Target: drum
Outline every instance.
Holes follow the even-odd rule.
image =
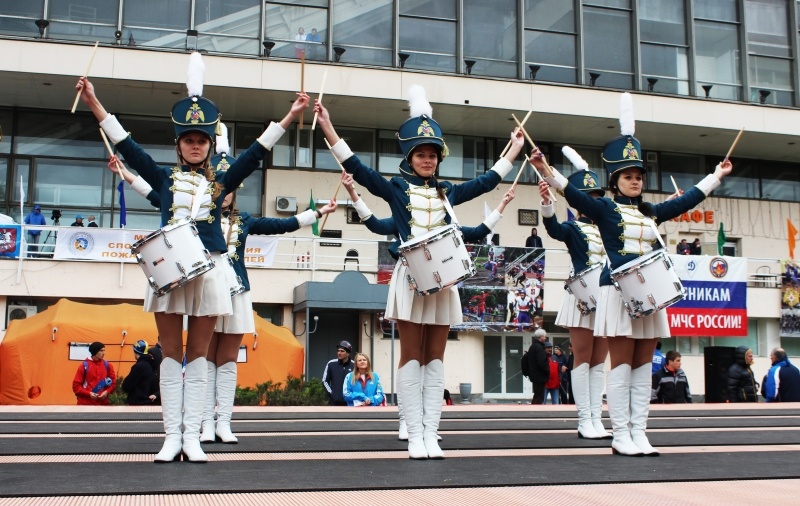
[[[222,257],[226,264],[226,268],[230,269],[229,275],[228,275],[230,287],[230,293],[231,297],[243,292],[245,289],[245,287],[240,276],[236,272],[234,266],[234,262],[227,252],[222,255]]]
[[[581,314],[585,316],[596,310],[597,301],[595,296],[599,290],[599,282],[603,264],[598,263],[569,278],[565,283],[565,289],[577,299],[577,307]]]
[[[429,295],[454,285],[476,274],[476,269],[463,241],[463,234],[457,225],[452,224],[431,231],[410,241],[400,244],[399,249],[402,263],[408,268],[408,282],[418,295]]]
[[[156,296],[160,297],[172,290],[185,284],[206,272],[214,267],[214,263],[209,252],[204,246],[199,236],[193,220],[184,219],[155,231],[133,244],[131,248],[132,253],[143,270]]]
[[[628,264],[612,271],[611,276],[615,286],[621,293],[625,307],[632,319],[643,317],[676,303],[684,297],[685,291],[680,279],[674,269],[673,264],[666,252],[662,249],[647,254]]]

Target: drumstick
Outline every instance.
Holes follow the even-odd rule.
[[[510,148],[512,141],[510,138],[500,156],[501,159],[507,152]],[[532,112],[531,108],[522,121],[522,126],[526,123]]]
[[[538,149],[536,145],[532,140],[523,126],[512,112],[512,116],[528,141],[534,149]],[[536,167],[531,163],[530,165],[540,180],[544,180],[544,179]],[[553,202],[558,202],[554,195],[551,189],[548,187],[548,192]]]
[[[89,61],[86,71],[83,76],[84,78],[88,77],[88,74],[91,68],[96,52],[97,48],[99,44],[99,41],[97,41],[94,46],[94,48]],[[77,94],[74,103],[71,110],[71,113],[74,113],[78,104],[83,88],[77,92]]]
[[[339,182],[336,189],[332,200],[335,201],[339,191],[342,185],[341,178]],[[321,225],[319,231],[320,235],[324,229],[329,214],[326,214]],[[333,156],[340,168],[341,168],[342,172],[346,172],[344,168],[335,156]],[[330,151],[332,148],[327,139],[323,137],[326,144]]]
[[[728,160],[737,144],[739,141],[746,127],[742,127],[735,139],[728,152],[725,157],[725,160]]]
[[[516,116],[512,112],[512,117],[515,121],[520,129],[521,129],[527,141],[531,144],[533,149],[538,149],[536,145],[532,140],[525,129],[522,123],[518,120]]]
[[[321,103],[322,101],[327,75],[327,71],[326,69],[323,75],[322,83],[320,89],[318,98],[318,102]],[[314,131],[318,116],[318,112],[315,112],[311,128],[312,131]]]
[[[524,170],[525,166],[525,165],[528,161],[527,158],[523,163],[521,167],[516,176],[511,188],[515,188],[517,184],[519,178]]]
[[[680,194],[680,190],[673,176],[671,174],[670,177],[671,180],[676,193],[679,194]]]
[[[110,155],[114,155],[114,154],[113,150],[105,133],[101,127],[100,129],[100,133],[103,140],[108,150]],[[117,160],[116,164],[117,168],[117,172],[120,177],[122,177],[122,168],[121,168],[119,160]]]
[[[305,56],[305,49],[303,49],[301,53],[301,93],[305,93],[304,86],[304,78]],[[303,129],[303,112],[301,109],[299,117],[299,129]]]

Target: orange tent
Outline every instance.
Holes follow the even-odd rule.
[[[98,340],[106,345],[106,359],[114,368],[118,376],[126,376],[136,360],[131,347],[137,340],[143,339],[152,345],[157,339],[157,331],[152,313],[143,312],[142,306],[128,304],[108,305],[83,304],[63,299],[45,311],[27,319],[11,321],[0,347],[0,404],[74,404],[76,400],[71,388],[72,380],[81,363],[82,347]],[[303,348],[288,329],[275,326],[256,315],[256,336],[247,333],[244,338],[246,361],[238,364],[238,385],[251,386],[269,380],[282,383],[289,375],[298,377],[302,374],[304,354]]]

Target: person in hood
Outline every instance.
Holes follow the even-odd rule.
[[[751,366],[754,361],[754,355],[752,350],[746,346],[738,346],[735,351],[735,363],[730,366],[728,370],[727,393],[728,391],[728,402],[758,402],[758,391],[759,385],[754,376]]]

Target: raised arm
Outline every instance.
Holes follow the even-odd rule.
[[[375,217],[364,201],[360,197],[356,191],[353,176],[343,171],[341,180],[359,216],[359,218],[371,232],[380,235],[392,235],[397,236],[398,234],[394,220],[392,217],[381,219]]]
[[[98,122],[104,121],[108,115],[108,113],[96,96],[93,84],[85,77],[80,77],[75,87],[81,94],[81,99],[90,109],[92,111]]]

